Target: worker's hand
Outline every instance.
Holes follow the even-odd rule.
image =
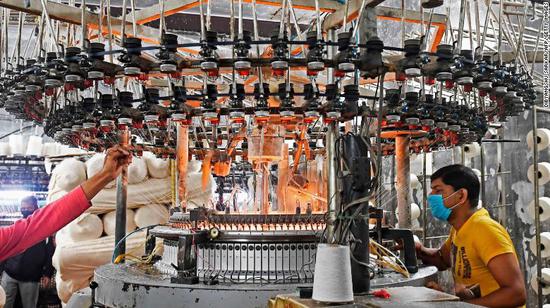
[[[439,291],[444,292],[443,288],[437,283],[433,281],[430,281],[426,283],[425,287],[435,290]]]
[[[459,297],[462,301],[465,301],[470,300],[476,298],[476,296],[473,290],[465,285],[457,283],[455,285],[455,295]]]
[[[115,146],[107,150],[102,171],[101,172],[111,181],[116,179],[121,172],[123,168],[131,162],[132,156],[129,151],[120,146]]]

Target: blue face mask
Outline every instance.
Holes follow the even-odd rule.
[[[452,209],[461,204],[461,203],[456,204],[449,208],[444,205],[444,201],[459,191],[457,191],[445,198],[439,194],[429,195],[427,199],[429,205],[433,216],[437,219],[444,221],[448,221],[448,219],[452,211]]]

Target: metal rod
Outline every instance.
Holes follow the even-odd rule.
[[[541,233],[539,202],[539,181],[538,158],[538,123],[537,114],[538,110],[537,106],[534,106],[532,113],[533,141],[533,190],[535,221],[535,230],[536,252],[537,281],[537,301],[538,307],[542,307],[544,302],[542,290],[542,277],[541,242],[540,232]]]
[[[253,8],[252,7],[253,17],[254,38],[255,42],[259,40],[259,31],[257,19],[257,11],[256,0],[252,0],[252,4]],[[257,69],[258,71],[259,91],[260,95],[263,95],[264,91],[263,86],[263,76],[262,69],[259,65]],[[260,52],[260,48],[258,44],[256,44],[257,57],[261,56]]]
[[[207,3],[206,21],[206,30],[209,31],[211,30],[211,5],[212,1],[210,0],[208,0]]]
[[[58,53],[60,52],[58,44],[58,38],[54,30],[49,14],[47,10],[47,5],[46,0],[41,0],[42,8],[43,8],[44,16],[46,20],[47,27],[54,39],[54,47],[56,52]]]
[[[356,33],[357,33],[360,26],[360,21],[362,20],[362,16],[364,12],[366,3],[366,0],[362,0],[362,1],[358,16],[356,20],[357,20],[356,26],[353,29],[353,31],[351,37],[351,41],[356,41],[354,40]]]
[[[286,0],[282,0],[282,5],[280,22],[279,27],[279,34],[278,38],[281,39],[284,37],[285,18],[286,14],[286,10],[287,2]]]
[[[126,242],[123,240],[126,235],[126,231],[127,219],[126,215],[127,205],[127,197],[128,173],[127,167],[123,167],[121,174],[117,177],[116,186],[116,202],[115,244],[119,246],[115,253],[115,257],[126,253]],[[119,141],[120,145],[124,147],[128,146],[130,138],[130,134],[127,127],[120,132]]]
[[[522,141],[519,139],[482,139],[481,142],[484,143],[518,143]]]
[[[398,222],[400,228],[410,229],[412,225],[411,217],[410,198],[410,156],[409,152],[410,136],[406,135],[398,135],[395,140],[396,175],[397,202],[398,216]]]
[[[346,31],[346,27],[349,11],[349,5],[351,1],[349,0],[345,2],[347,3],[346,4],[343,19],[343,23],[341,29],[340,28],[340,33],[341,33]]]
[[[422,204],[423,212],[422,210],[423,224],[423,235],[422,243],[426,245],[427,233],[427,195],[428,197],[427,188],[427,154],[424,150],[423,154],[422,173],[422,194],[423,198],[422,200]]]
[[[504,13],[503,10],[503,1],[500,1],[499,6],[500,4],[499,13],[499,31],[498,46],[497,51],[498,49],[499,64],[501,65],[503,64],[502,59],[502,42],[503,30],[502,26],[503,21],[502,18]]]
[[[206,39],[205,25],[204,16],[203,0],[199,0],[200,21],[201,32],[201,41],[205,41]]]
[[[316,23],[317,39],[320,40],[322,39],[321,23],[320,12],[319,0],[315,0],[316,19]]]
[[[82,1],[81,6],[81,50],[84,51],[86,47],[87,33],[87,28],[86,9],[86,0],[80,0]]]
[[[162,33],[166,30],[164,14],[165,12],[165,0],[159,0],[160,2],[160,18],[159,23],[160,21],[159,28],[159,36],[162,37]],[[210,4],[211,1],[207,2]]]
[[[485,181],[486,177],[485,164],[485,155],[483,143],[480,143],[480,162],[481,182],[480,184],[481,188],[481,195],[482,205],[484,206],[486,203],[486,188]]]
[[[462,48],[462,43],[464,32],[464,22],[466,10],[466,0],[461,0],[461,4],[460,9],[458,35],[458,44],[457,42],[455,53],[459,53]]]
[[[238,7],[238,35],[239,39],[242,39],[243,31],[243,1],[241,0],[239,0]],[[233,27],[233,22],[232,25]],[[232,2],[233,4],[233,1]]]
[[[111,63],[114,63],[114,59],[112,51],[113,49],[113,40],[112,29],[112,25],[111,18],[112,20],[111,11],[111,2],[110,0],[106,0],[107,2],[107,9],[106,7],[107,13],[106,11],[107,19],[108,34],[109,50],[109,59]],[[112,88],[114,93],[114,85]]]
[[[18,23],[18,32],[16,42],[16,48],[17,50],[15,62],[17,67],[20,63],[21,51],[21,44],[22,38],[21,40],[22,34],[23,22],[25,17],[25,13],[21,12],[19,12],[18,17],[19,18]]]
[[[121,40],[123,41],[125,37],[126,29],[126,16],[127,14],[126,10],[127,4],[127,0],[123,0],[122,5],[122,13],[121,32]]]
[[[326,147],[328,171],[327,187],[328,207],[327,237],[328,243],[335,244],[336,238],[334,232],[338,209],[337,174],[336,147],[336,141],[338,137],[338,121],[333,121],[328,126],[328,130],[326,133]]]
[[[400,22],[401,28],[401,35],[402,45],[404,48],[405,44],[406,37],[405,32],[405,16],[406,12],[405,7],[405,0],[401,0],[401,24]]]
[[[4,8],[4,22],[3,26],[4,34],[3,33],[4,41],[4,46],[3,44],[4,52],[4,59],[5,63],[4,68],[4,74],[6,69],[7,70],[9,62],[8,49],[8,43],[9,39],[8,30],[9,21],[10,9],[8,9]]]
[[[135,12],[136,12],[135,4],[135,0],[130,0],[132,13],[132,26],[133,36],[136,37],[137,31],[137,25]]]

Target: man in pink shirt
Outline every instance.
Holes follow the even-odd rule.
[[[131,161],[131,157],[130,153],[121,147],[116,146],[108,150],[101,172],[90,178],[65,196],[36,211],[26,219],[21,219],[11,226],[0,228],[0,262],[10,257],[18,254],[46,238],[59,230],[80,215],[91,206],[90,200],[109,183],[118,177],[123,167],[128,165]]]

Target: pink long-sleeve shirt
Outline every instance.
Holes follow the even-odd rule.
[[[51,235],[55,232],[59,230],[77,217],[90,207],[90,203],[81,187],[79,186],[63,197],[36,211],[28,218],[19,220],[14,224],[10,226],[0,228],[0,261],[4,260],[20,253]]]

